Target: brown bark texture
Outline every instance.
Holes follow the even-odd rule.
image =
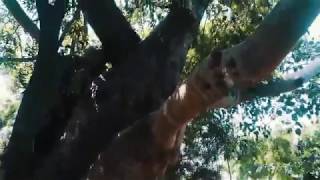
[[[178,86],[180,73],[185,61],[187,51],[195,37],[203,14],[211,0],[174,0],[166,17],[144,41],[139,38],[113,0],[79,0],[79,6],[102,43],[102,49],[89,49],[84,56],[61,56],[57,52],[61,43],[60,28],[66,9],[67,1],[57,0],[53,5],[44,0],[36,0],[40,23],[39,30],[19,7],[16,11],[11,8],[20,6],[13,0],[3,0],[16,19],[39,43],[39,51],[30,83],[24,95],[16,120],[10,141],[2,160],[5,180],[76,180],[88,178],[94,180],[149,180],[162,178],[169,166],[179,162],[179,152],[186,126],[198,114],[210,108],[228,107],[259,96],[274,96],[282,92],[297,88],[306,80],[303,75],[295,78],[281,80],[267,84],[259,83],[267,78],[306,30],[320,11],[320,2],[316,0],[281,0],[253,34],[241,43],[233,47],[221,50],[214,50],[194,71],[186,81]],[[108,62],[112,64],[112,69],[105,72],[105,65]],[[279,84],[283,85],[276,92],[270,93]]]

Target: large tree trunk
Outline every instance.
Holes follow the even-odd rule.
[[[37,7],[41,23],[40,27],[39,52],[36,65],[29,85],[24,95],[17,117],[9,144],[3,159],[6,180],[42,179],[49,180],[77,180],[86,176],[89,167],[95,163],[88,176],[91,179],[119,179],[142,180],[156,179],[164,174],[168,166],[176,163],[186,123],[191,121],[193,117],[211,107],[229,106],[256,96],[273,95],[258,90],[268,88],[257,84],[269,75],[296,41],[306,30],[319,11],[320,3],[316,0],[296,1],[282,0],[272,13],[265,20],[255,34],[239,45],[229,49],[213,52],[191,76],[188,81],[175,90],[179,80],[180,72],[184,64],[186,53],[197,31],[202,15],[210,0],[195,1],[175,0],[168,15],[157,27],[148,38],[141,41],[112,0],[80,0],[81,9],[87,14],[89,21],[102,43],[102,50],[91,50],[83,57],[62,57],[58,55],[60,25],[65,12],[65,1],[57,0],[53,6],[42,0],[37,0]],[[295,88],[300,80],[293,79],[283,87],[283,91]],[[37,29],[29,24],[25,23],[24,28],[37,39]],[[113,66],[112,71],[104,72],[105,62],[111,62]],[[16,17],[22,22],[28,22],[25,15],[20,13]],[[9,8],[16,3],[7,3]]]
[[[247,100],[247,92],[251,89],[258,86],[260,81],[266,79],[289,51],[294,44],[307,29],[320,10],[320,3],[315,0],[307,1],[299,1],[283,0],[276,6],[272,12],[263,22],[254,34],[246,40],[238,45],[231,48],[219,51],[213,51],[208,57],[194,72],[185,83],[180,86],[166,101],[159,109],[151,113],[121,133],[98,159],[89,176],[90,179],[125,179],[140,180],[157,179],[164,175],[168,165],[175,163],[177,158],[177,150],[181,142],[186,124],[192,120],[196,115],[210,108],[228,107],[237,104],[243,100]],[[286,18],[282,17],[286,14]]]
[[[129,52],[126,63],[120,64],[112,69],[112,71],[104,74],[103,77],[94,81],[98,88],[95,93],[96,104],[97,110],[88,111],[88,99],[80,100],[79,104],[73,118],[79,119],[79,111],[83,119],[80,124],[76,138],[71,141],[67,141],[54,151],[45,164],[39,176],[44,179],[76,179],[82,175],[80,172],[85,173],[90,165],[94,162],[98,155],[111,141],[119,132],[147,114],[158,108],[169,95],[173,92],[178,81],[180,72],[183,66],[186,52],[194,34],[197,29],[198,21],[192,16],[188,10],[178,7],[174,7],[169,15],[149,37],[141,43],[133,52]],[[55,172],[62,172],[58,174]]]
[[[39,45],[40,49],[36,67],[29,86],[26,92],[21,105],[10,142],[4,157],[4,166],[6,179],[28,179],[33,177],[36,168],[44,166],[43,170],[39,170],[37,174],[42,178],[49,177],[53,179],[78,179],[83,176],[102,149],[116,136],[118,132],[146,114],[156,109],[173,91],[179,78],[179,73],[183,66],[186,52],[197,29],[200,17],[194,18],[190,11],[184,8],[178,3],[171,8],[171,12],[148,39],[142,42],[132,30],[129,25],[115,5],[113,1],[93,1],[89,3],[84,0],[80,4],[87,14],[90,22],[103,44],[103,54],[99,51],[89,52],[85,58],[57,57],[57,48],[59,24],[50,24],[54,22],[61,22],[61,17],[51,12],[57,9],[60,3],[56,3],[53,7],[41,1],[37,1],[39,14],[42,21]],[[82,124],[77,129],[78,134],[74,135],[71,140],[59,141],[64,132],[74,128],[67,127],[78,123]],[[114,64],[112,71],[104,73],[104,78],[96,78],[103,71],[106,60]],[[91,99],[91,83],[94,79],[99,88],[96,92],[96,100]],[[198,13],[202,14],[209,1],[202,1],[207,3],[196,6],[202,9]],[[38,98],[40,103],[34,104]],[[111,22],[110,26],[104,22]],[[100,18],[103,13],[105,18]],[[132,91],[126,92],[127,88]],[[99,106],[99,111],[95,108]],[[56,32],[48,32],[52,30]]]

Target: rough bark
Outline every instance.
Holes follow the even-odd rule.
[[[94,160],[98,159],[89,176],[94,179],[104,178],[117,179],[154,179],[163,175],[168,165],[177,161],[177,156],[185,126],[195,115],[211,106],[220,107],[223,103],[227,106],[237,103],[238,93],[254,87],[261,80],[268,76],[273,69],[303,32],[319,10],[318,0],[296,1],[283,0],[261,26],[255,35],[236,47],[212,53],[200,68],[161,106],[165,100],[174,90],[178,82],[180,71],[184,63],[186,52],[198,27],[199,21],[209,1],[190,1],[194,4],[175,4],[166,18],[143,43],[133,30],[112,1],[81,0],[81,8],[87,13],[89,21],[103,44],[103,51],[93,50],[89,61],[85,58],[73,59],[67,63],[57,61],[58,35],[63,14],[61,7],[63,0],[57,0],[54,7],[40,0],[37,1],[41,24],[39,56],[30,84],[26,92],[17,118],[4,161],[7,179],[42,179],[50,180],[79,179],[84,176]],[[72,123],[78,123],[75,135],[60,144],[59,139],[63,132],[68,130]],[[114,66],[111,71],[99,76],[107,61],[112,62]],[[278,17],[283,14],[287,15],[286,21]],[[95,89],[90,86],[94,78]],[[265,33],[271,36],[267,39],[263,37]],[[34,178],[32,176],[37,165],[37,169]],[[69,121],[69,127],[65,129]],[[128,126],[132,126],[123,132]],[[120,137],[116,137],[120,131]]]
[[[78,172],[85,173],[91,164],[106,145],[116,136],[118,132],[146,114],[159,107],[163,100],[171,94],[175,87],[179,77],[179,73],[182,68],[188,46],[191,42],[192,36],[197,29],[198,21],[195,20],[190,11],[183,8],[178,8],[173,10],[168,16],[146,40],[141,45],[135,52],[129,54],[130,61],[113,68],[111,72],[107,73],[105,77],[95,82],[98,88],[96,92],[96,103],[98,108],[98,112],[93,111],[88,114],[82,114],[86,119],[90,120],[81,125],[79,129],[79,135],[72,141],[63,145],[53,154],[46,164],[39,177],[47,179],[78,179],[82,174]],[[81,109],[88,107],[79,107]]]
[[[227,107],[239,103],[238,99],[240,90],[253,87],[270,74],[298,39],[306,30],[320,10],[320,3],[315,0],[301,1],[282,0],[275,8],[272,12],[263,22],[257,32],[242,43],[232,48],[213,52],[195,71],[186,82],[179,87],[166,101],[160,108],[136,123],[131,127],[122,132],[113,142],[106,151],[97,160],[97,165],[92,171],[91,178],[99,180],[102,179],[156,179],[163,175],[168,165],[175,160],[176,146],[181,140],[179,131],[199,113],[205,111],[210,107],[218,108],[221,107]],[[104,169],[99,168],[99,164],[103,164]],[[268,38],[264,38],[265,34],[268,34]],[[282,42],[276,42],[279,38]],[[286,14],[286,18],[282,17]]]
[[[61,69],[59,69],[57,61],[57,44],[61,21],[64,15],[65,5],[63,0],[56,1],[56,6],[51,6],[43,1],[37,1],[37,7],[39,11],[40,22],[40,27],[39,52],[35,66],[35,68],[28,87],[24,93],[24,97],[18,112],[9,144],[3,158],[3,166],[5,170],[5,179],[30,179],[34,171],[38,155],[41,155],[42,148],[38,146],[37,137],[41,130],[50,123],[50,118],[47,117],[48,111],[61,100],[59,95],[59,82],[61,75]]]
[[[6,177],[8,179],[25,179],[30,178],[34,172],[34,167],[41,166],[42,160],[45,156],[53,150],[53,147],[57,145],[75,105],[81,95],[85,96],[89,94],[83,94],[83,90],[91,83],[92,79],[104,69],[105,57],[101,55],[101,51],[97,50],[87,53],[92,59],[88,63],[88,58],[66,57],[57,57],[57,49],[59,45],[58,36],[60,28],[60,24],[64,13],[63,9],[65,1],[57,0],[53,6],[44,1],[37,1],[37,5],[40,21],[41,34],[39,49],[39,53],[33,74],[28,88],[25,93],[14,127],[13,134],[3,160]],[[124,33],[128,29],[124,24],[116,29],[120,31],[125,28]],[[105,33],[110,33],[109,38],[115,38],[111,36],[114,32],[107,29]],[[122,47],[117,47],[124,53],[121,49]],[[118,19],[112,19],[114,22]],[[108,39],[114,41],[113,39]]]

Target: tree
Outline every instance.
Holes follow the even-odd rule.
[[[179,76],[185,60],[186,53],[196,34],[203,14],[211,0],[191,1],[173,1],[169,7],[169,13],[145,40],[141,40],[113,1],[79,0],[79,7],[75,1],[57,0],[53,2],[36,0],[35,3],[40,23],[40,29],[34,24],[15,0],[2,0],[6,6],[24,29],[38,42],[39,48],[34,69],[16,118],[11,138],[3,158],[3,167],[6,179],[79,179],[88,176],[92,179],[155,179],[163,175],[170,164],[175,164],[178,160],[178,152],[186,125],[198,114],[210,108],[228,107],[256,97],[275,96],[282,92],[290,91],[302,85],[317,69],[304,68],[297,74],[266,83],[261,81],[266,80],[299,38],[303,35],[320,10],[320,3],[316,0],[298,1],[282,0],[263,21],[255,33],[238,45],[221,50],[214,50],[178,88]],[[80,8],[102,43],[102,49],[91,49],[85,52],[83,56],[66,55],[59,47],[71,25],[63,20],[67,10]],[[81,35],[72,38],[71,50],[79,48]],[[79,10],[74,10],[74,17],[79,17]],[[111,64],[112,68],[105,69],[105,63]],[[146,4],[154,3],[146,0]]]
[[[297,149],[290,141],[292,134],[292,132],[288,133],[283,133],[276,137],[268,139],[262,139],[254,140],[249,138],[241,139],[239,143],[233,158],[233,170],[239,173],[241,179],[248,179],[249,177],[255,179],[270,179],[274,178],[279,179],[290,179],[294,178],[303,179],[319,179],[319,147],[317,147],[319,143],[319,131],[317,130],[311,135],[303,136],[298,142]]]

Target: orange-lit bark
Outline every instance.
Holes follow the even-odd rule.
[[[227,107],[241,102],[241,93],[258,85],[258,83],[268,77],[289,51],[294,44],[307,29],[320,10],[320,3],[316,0],[298,1],[286,0],[282,0],[265,20],[255,33],[245,41],[234,47],[220,51],[213,51],[192,74],[187,81],[178,88],[176,90],[158,110],[152,113],[122,133],[116,138],[111,146],[97,161],[96,165],[91,172],[96,172],[90,174],[90,179],[128,179],[133,180],[156,179],[161,177],[170,163],[174,163],[177,156],[177,147],[181,143],[183,131],[187,123],[191,121],[197,114],[202,112],[209,108]],[[103,167],[98,165],[103,163]]]

